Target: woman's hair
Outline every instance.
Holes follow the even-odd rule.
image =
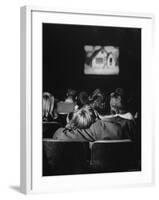
[[[43,121],[47,121],[51,118],[53,118],[54,101],[54,97],[49,93],[48,92],[44,92],[43,94],[42,107],[42,111]]]
[[[93,93],[91,97],[89,97],[90,106],[95,110],[98,114],[103,115],[107,114],[106,105],[106,99],[104,94],[103,91],[102,93],[100,89],[96,89]]]
[[[84,106],[80,109],[74,112],[71,120],[69,124],[69,127],[74,129],[78,128],[79,129],[86,129],[90,127],[93,122],[94,124],[96,117],[96,116],[93,110],[90,106],[86,105]]]
[[[126,108],[126,96],[124,90],[122,88],[118,88],[114,91],[116,92],[111,93],[110,96],[110,107],[112,114],[121,113],[125,112]]]

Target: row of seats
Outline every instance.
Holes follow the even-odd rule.
[[[140,157],[137,150],[135,142],[128,140],[119,140],[97,141],[92,143],[86,142],[73,142],[59,141],[51,139],[43,139],[43,176],[58,175],[72,174],[93,173],[113,172],[132,171],[141,170],[141,166]]]

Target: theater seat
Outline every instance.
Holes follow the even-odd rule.
[[[94,172],[114,172],[131,171],[140,170],[140,167],[139,162],[137,159],[136,147],[135,143],[129,140],[109,140],[107,141],[97,141],[92,144],[91,157],[91,166],[93,171],[94,169]]]
[[[51,139],[43,139],[43,176],[52,175],[57,175],[74,174],[85,173],[89,164],[90,156],[89,143],[87,142],[69,142],[59,141]]]
[[[71,112],[73,112],[75,104],[73,103],[62,102],[58,102],[57,105],[57,113],[62,115],[63,113],[65,115],[66,113],[66,115]]]
[[[58,128],[62,127],[62,124],[58,122],[52,122],[54,121],[50,122],[43,122],[43,138],[52,138],[53,136],[53,135]]]
[[[62,124],[62,126],[65,126],[66,124],[67,113],[68,115],[69,113],[74,111],[75,104],[74,103],[62,102],[63,101],[57,103],[57,108],[58,118],[59,120]]]

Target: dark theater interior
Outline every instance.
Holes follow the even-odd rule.
[[[51,116],[49,120],[43,120],[43,136],[42,140],[43,148],[43,169],[42,176],[62,175],[115,172],[137,171],[141,171],[141,64],[141,29],[137,28],[131,28],[82,25],[62,24],[55,24],[43,23],[42,30],[42,37],[43,89],[43,93],[51,93],[54,104]],[[122,137],[118,139],[95,139],[86,141],[74,140],[55,139],[54,134],[58,129],[66,127],[69,114],[74,112],[73,104],[66,105],[65,100],[68,89],[73,89],[78,95],[81,91],[85,91],[88,95],[88,100],[94,91],[98,89],[103,92],[105,96],[109,96],[118,88],[122,88],[127,99],[128,111],[127,113],[131,113],[133,123],[135,124],[134,138],[126,137]],[[99,52],[106,47],[116,47],[119,51],[118,62],[119,74],[84,74],[86,59],[85,45],[91,48],[99,47]],[[128,116],[116,113],[115,117]],[[109,107],[108,101],[106,106]],[[56,109],[56,117],[54,111]]]

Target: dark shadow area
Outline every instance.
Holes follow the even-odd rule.
[[[56,97],[62,98],[68,88],[73,88],[79,91],[85,90],[90,92],[97,88],[103,89],[107,92],[111,91],[118,87],[121,87],[125,89],[127,93],[132,93],[136,98],[138,105],[140,105],[141,93],[141,29],[137,28],[104,27],[100,26],[69,25],[59,24],[48,24],[44,23],[43,26],[43,55],[42,59],[43,67],[43,90],[52,93]],[[84,48],[85,45],[89,45],[114,46],[119,48],[119,75],[84,75],[84,67],[86,56]]]
[[[58,141],[50,139],[43,139],[43,176],[61,175],[82,174],[96,173],[125,172],[141,171],[141,161],[138,156],[136,143],[129,140],[123,140],[101,141],[96,141],[90,145],[89,142],[72,142]]]

